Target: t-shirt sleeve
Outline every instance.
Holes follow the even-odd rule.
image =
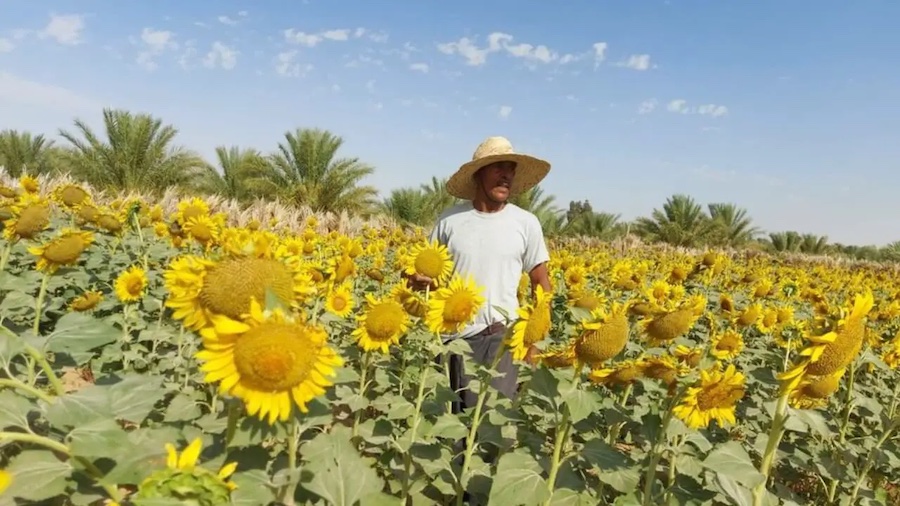
[[[531,217],[526,222],[526,245],[523,257],[523,264],[524,272],[528,273],[541,263],[548,262],[550,259],[543,232],[540,222],[535,217]]]

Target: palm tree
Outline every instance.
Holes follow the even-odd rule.
[[[435,217],[432,204],[429,200],[429,196],[425,191],[420,188],[399,188],[391,191],[390,196],[383,201],[381,205],[383,211],[390,216],[400,222],[413,225],[427,226],[434,221]]]
[[[422,184],[420,188],[426,196],[425,203],[428,212],[435,218],[446,209],[459,203],[460,199],[449,194],[446,189],[447,178],[440,179],[436,177],[432,176],[430,184]]]
[[[647,240],[663,242],[674,245],[690,247],[702,244],[707,240],[712,228],[712,222],[700,206],[689,195],[677,194],[668,198],[662,209],[654,209],[650,217],[638,218],[635,231]]]
[[[195,153],[172,144],[178,132],[173,126],[163,124],[161,120],[147,114],[135,114],[122,110],[103,109],[103,120],[106,138],[102,139],[82,120],[75,120],[76,132],[60,131],[60,135],[74,147],[73,174],[97,187],[122,191],[142,191],[159,192],[171,186],[191,187],[208,172],[208,165]]]
[[[748,215],[746,210],[731,203],[713,203],[708,205],[709,214],[714,226],[712,233],[714,242],[721,245],[734,246],[744,245],[753,240],[760,233],[759,229],[752,225],[752,220]]]
[[[204,191],[240,201],[264,195],[273,170],[268,158],[255,149],[242,149],[236,146],[228,147],[220,146],[215,149],[220,172],[210,167],[206,179],[199,185]]]
[[[828,248],[828,236],[820,236],[813,234],[807,233],[802,235],[799,249],[802,253],[820,255],[826,253]]]
[[[296,204],[305,205],[316,211],[365,213],[374,208],[377,190],[370,186],[360,186],[361,180],[375,172],[373,168],[355,158],[337,158],[337,153],[343,143],[343,139],[325,130],[315,129],[298,129],[293,132],[286,132],[284,142],[278,144],[278,150],[272,157],[273,172],[268,178],[269,189]]]
[[[602,212],[592,212],[579,214],[573,221],[567,222],[564,230],[567,235],[579,235],[591,237],[603,240],[611,240],[623,233],[623,227],[620,222],[621,216],[617,214]]]
[[[796,252],[800,250],[802,240],[802,236],[798,233],[794,231],[789,231],[785,232],[778,232],[770,233],[768,242],[771,249],[777,252]]]
[[[20,132],[16,130],[3,130],[0,134],[0,165],[9,176],[17,178],[26,172],[31,175],[43,174],[51,171],[51,150],[53,146],[53,140],[48,140],[42,135],[33,136],[30,132]]]

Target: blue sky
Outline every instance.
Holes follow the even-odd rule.
[[[180,130],[178,142],[210,158],[216,145],[242,145],[273,151],[286,130],[298,127],[325,127],[346,138],[344,152],[377,167],[369,182],[384,192],[451,174],[487,135],[505,135],[519,149],[548,159],[554,166],[543,186],[565,207],[571,199],[589,199],[595,209],[619,213],[626,219],[648,214],[674,192],[688,193],[702,203],[726,201],[745,206],[764,231],[795,230],[828,235],[833,242],[883,244],[899,239],[900,133],[899,1],[692,1],[682,0],[538,2],[533,0],[476,2],[298,0],[189,2],[165,0],[134,2],[0,0],[0,128],[25,129],[55,137],[58,128],[71,128],[75,117],[97,126],[103,106],[153,113]]]

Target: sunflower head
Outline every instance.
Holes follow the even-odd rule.
[[[591,312],[591,319],[580,322],[581,332],[575,342],[574,351],[580,362],[586,364],[592,368],[597,368],[606,361],[618,355],[624,348],[627,342],[630,328],[626,309],[627,304],[615,303],[609,313],[602,308],[598,308]]]
[[[518,320],[513,324],[512,331],[507,333],[505,343],[510,349],[514,360],[524,360],[531,346],[543,340],[548,334],[552,324],[551,312],[552,292],[545,292],[543,286],[539,284],[535,290],[535,298],[534,302],[518,309]]]
[[[191,504],[199,506],[212,506],[229,503],[231,493],[237,486],[228,479],[236,469],[237,463],[230,463],[221,468],[219,472],[215,473],[197,465],[201,447],[201,439],[196,439],[179,455],[172,444],[166,444],[167,456],[167,468],[154,472],[141,483],[135,495],[135,499],[163,499],[176,500],[184,504]]]
[[[35,269],[52,273],[62,266],[74,265],[78,262],[82,254],[94,241],[93,233],[74,229],[64,229],[58,236],[44,245],[29,247],[28,252],[38,257]]]
[[[428,301],[428,309],[426,319],[426,323],[430,330],[437,334],[451,334],[460,332],[472,321],[486,300],[482,295],[483,288],[477,285],[472,277],[463,278],[457,275],[453,277],[447,285],[432,293]]]
[[[56,187],[53,193],[54,199],[66,207],[73,209],[80,205],[90,202],[90,193],[78,184],[66,184]]]
[[[89,291],[72,299],[69,303],[69,307],[72,311],[81,312],[89,311],[97,306],[102,301],[103,297],[102,292],[96,291]]]
[[[430,242],[423,242],[415,245],[408,257],[405,273],[409,275],[417,274],[429,277],[433,280],[440,286],[448,279],[453,271],[453,263],[449,251],[446,246],[439,243],[435,240]]]
[[[126,303],[130,302],[134,302],[142,298],[148,285],[148,281],[145,270],[138,266],[132,266],[118,276],[114,284],[114,291],[119,300]]]
[[[219,382],[219,392],[240,398],[245,404],[248,413],[272,424],[290,419],[294,404],[302,412],[308,412],[308,403],[325,392],[325,388],[331,386],[336,367],[343,366],[343,359],[327,344],[327,330],[283,311],[280,307],[265,309],[253,298],[248,316],[240,323],[229,318],[215,318],[213,326],[202,329],[203,349],[195,355],[203,364],[200,369],[205,373],[205,382]]]
[[[340,285],[332,287],[327,296],[325,303],[325,310],[339,317],[344,318],[350,315],[354,308],[354,301],[350,284],[344,283]]]
[[[387,354],[391,345],[397,345],[408,329],[409,323],[409,316],[403,305],[390,295],[379,299],[368,293],[366,299],[366,310],[357,317],[357,328],[352,332],[352,336],[357,339],[357,344],[365,351],[379,351]]]

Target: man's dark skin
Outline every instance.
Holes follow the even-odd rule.
[[[489,213],[498,212],[504,208],[510,196],[510,191],[516,172],[516,163],[507,161],[500,161],[485,166],[478,170],[474,175],[478,190],[472,202],[475,209],[481,212]],[[551,292],[551,286],[547,264],[542,263],[532,269],[529,273],[531,285],[532,297],[538,285],[542,286],[545,292]],[[418,290],[423,290],[430,285],[433,290],[436,286],[431,278],[414,273],[409,279],[409,283],[412,288]],[[533,364],[537,350],[533,345],[526,356],[526,361]]]

